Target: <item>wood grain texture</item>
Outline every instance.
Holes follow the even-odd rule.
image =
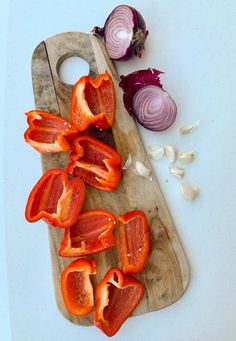
[[[133,209],[142,209],[147,215],[151,231],[151,250],[148,262],[143,272],[137,276],[145,285],[146,293],[133,315],[139,315],[168,306],[180,298],[186,290],[189,280],[189,269],[187,261],[165,201],[154,173],[152,181],[134,176],[133,169],[131,168],[126,171],[118,188],[115,193],[108,193],[86,186],[86,192],[85,209],[100,208],[106,209],[117,215]],[[93,78],[107,70],[113,78],[116,94],[116,119],[111,131],[99,132],[95,129],[91,129],[90,133],[105,142],[115,146],[125,161],[130,152],[135,160],[141,161],[151,170],[151,165],[134,121],[127,113],[123,105],[122,92],[118,85],[118,77],[114,67],[108,56],[102,43],[92,35],[76,32],[69,32],[54,36],[40,43],[34,51],[32,59],[32,77],[36,108],[56,113],[69,120],[69,108],[72,86],[64,83],[60,79],[58,73],[61,62],[70,56],[79,56],[88,62],[90,69],[89,73]],[[73,259],[60,258],[57,253],[63,234],[63,229],[54,228],[49,226],[49,235],[53,276],[55,287],[55,294],[58,307],[64,316],[74,323],[86,326],[93,324],[93,314],[85,318],[77,318],[68,313],[63,302],[60,286],[60,273]],[[116,248],[95,255],[97,263],[97,274],[93,279],[94,287],[101,280],[109,268],[120,265],[117,250]],[[68,153],[53,153],[42,155],[42,164],[43,172],[53,167],[64,168],[68,161]]]

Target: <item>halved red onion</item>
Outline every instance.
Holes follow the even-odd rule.
[[[146,128],[153,131],[160,131],[165,130],[171,126],[176,119],[177,109],[176,105],[172,98],[169,95],[169,94],[159,87],[154,85],[147,85],[136,92],[133,98],[133,109],[135,113],[135,117],[137,118],[138,122]]]
[[[108,17],[103,28],[94,27],[93,32],[97,35],[104,38],[106,48],[109,55],[111,59],[122,61],[129,59],[135,55],[141,57],[142,52],[144,49],[145,40],[148,34],[144,20],[140,13],[134,8],[130,6],[126,5],[120,5],[115,8]]]
[[[124,92],[123,99],[125,107],[131,116],[135,116],[141,125],[150,130],[157,131],[165,130],[172,125],[176,117],[177,111],[176,104],[170,96],[163,89],[159,76],[164,72],[151,68],[145,70],[141,70],[131,73],[126,76],[121,76],[120,86]]]
[[[135,113],[133,109],[133,98],[136,92],[145,86],[150,85],[154,85],[159,87],[162,88],[162,85],[160,81],[159,75],[163,73],[163,72],[152,68],[148,68],[150,69],[136,71],[127,75],[128,76],[120,76],[120,81],[119,85],[123,90],[124,92],[123,99],[125,107],[131,116],[135,116]]]

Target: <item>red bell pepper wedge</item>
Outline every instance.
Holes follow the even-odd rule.
[[[72,225],[76,222],[84,200],[85,194],[85,187],[83,182],[78,178],[68,179],[68,174],[62,169],[50,169],[43,175],[34,187],[29,196],[25,212],[26,219],[30,222],[35,222],[42,219],[51,225],[58,227],[68,227]]]
[[[71,161],[67,167],[67,172],[73,176],[78,177],[86,183],[92,186],[105,191],[112,192],[116,189],[118,185],[121,178],[121,169],[122,161],[121,157],[118,152],[106,144],[92,137],[86,136],[80,136],[75,139],[74,144],[74,149],[70,156]]]
[[[71,150],[71,144],[74,139],[78,136],[78,132],[74,126],[69,122],[61,117],[55,115],[50,113],[36,110],[33,110],[26,113],[27,119],[29,126],[24,135],[25,141],[29,144],[35,149],[41,153],[56,152],[60,152],[67,151]]]
[[[94,209],[94,210],[85,211],[80,214],[77,221],[74,225],[69,228],[65,229],[64,238],[61,243],[59,250],[59,255],[65,257],[77,257],[84,256],[96,253],[115,246],[115,238],[113,232],[116,223],[116,219],[114,215],[107,211],[103,210]]]
[[[96,289],[96,306],[94,320],[94,324],[109,337],[115,335],[125,321],[131,314],[139,303],[144,294],[144,285],[136,279],[128,275],[124,275],[118,268],[112,268],[107,273],[102,281],[98,285]]]
[[[96,274],[96,263],[94,259],[79,259],[74,261],[65,268],[61,275],[61,288],[64,301],[66,307],[70,313],[74,315],[80,317],[89,315],[93,311],[94,307],[94,301],[93,288],[90,279],[90,275]]]
[[[147,260],[150,248],[150,237],[149,228],[146,216],[144,212],[139,210],[135,210],[126,213],[123,215],[119,215],[118,219],[119,221],[119,253],[124,273],[135,274],[141,272],[144,267]]]
[[[111,127],[114,119],[115,109],[115,94],[114,87],[112,79],[107,72],[104,74],[100,74],[95,80],[89,76],[84,76],[75,84],[72,95],[70,111],[71,115],[71,120],[74,125],[80,132],[86,130],[91,124],[98,128],[102,129],[106,129]]]

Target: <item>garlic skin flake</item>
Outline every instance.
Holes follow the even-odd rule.
[[[181,152],[178,157],[178,161],[180,161],[180,162],[185,164],[193,162],[195,158],[195,154],[194,151],[188,151],[186,152]]]
[[[177,152],[174,146],[172,145],[168,145],[168,144],[164,146],[165,152],[165,156],[169,162],[170,161],[172,163],[174,163],[176,160],[177,156]]]
[[[137,176],[141,176],[147,178],[151,181],[152,181],[151,170],[150,170],[147,168],[145,166],[142,162],[138,161],[135,162],[135,167],[134,172]]]
[[[181,194],[182,195],[184,199],[189,200],[193,200],[199,195],[200,191],[198,188],[192,186],[192,185],[184,183],[183,182],[180,186],[180,190]]]
[[[132,163],[132,156],[133,155],[129,154],[127,159],[122,169],[123,170],[127,170],[129,167],[130,169],[130,167]]]
[[[169,168],[169,170],[170,174],[171,174],[177,178],[180,179],[182,179],[185,173],[185,169],[183,168],[178,167],[174,165],[170,165]]]
[[[181,127],[179,130],[180,134],[185,135],[186,135],[193,132],[196,128],[198,128],[200,124],[200,120],[196,121],[195,123],[186,125]]]
[[[149,153],[148,153],[150,158],[156,161],[161,159],[162,158],[163,158],[165,151],[163,147],[158,145],[151,145],[147,148],[149,149]]]

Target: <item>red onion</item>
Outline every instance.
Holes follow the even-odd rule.
[[[126,5],[120,5],[115,8],[108,17],[103,28],[95,27],[93,30],[94,33],[99,36],[104,38],[106,48],[109,55],[111,59],[122,61],[128,60],[135,55],[141,58],[142,51],[144,50],[144,46],[145,40],[148,34],[144,20],[140,13],[134,8]]]
[[[156,131],[164,130],[170,127],[175,120],[177,112],[176,104],[166,91],[163,90],[160,82],[159,75],[163,72],[153,69],[147,69],[134,72],[126,76],[121,76],[120,86],[124,91],[123,99],[125,107],[130,114],[131,115],[135,116],[139,123],[149,130]]]
[[[177,111],[175,103],[169,95],[165,91],[158,87],[153,85],[148,85],[137,91],[133,99],[133,106],[136,116],[137,120],[146,128],[150,130],[157,131],[165,130],[171,126],[175,120]]]

